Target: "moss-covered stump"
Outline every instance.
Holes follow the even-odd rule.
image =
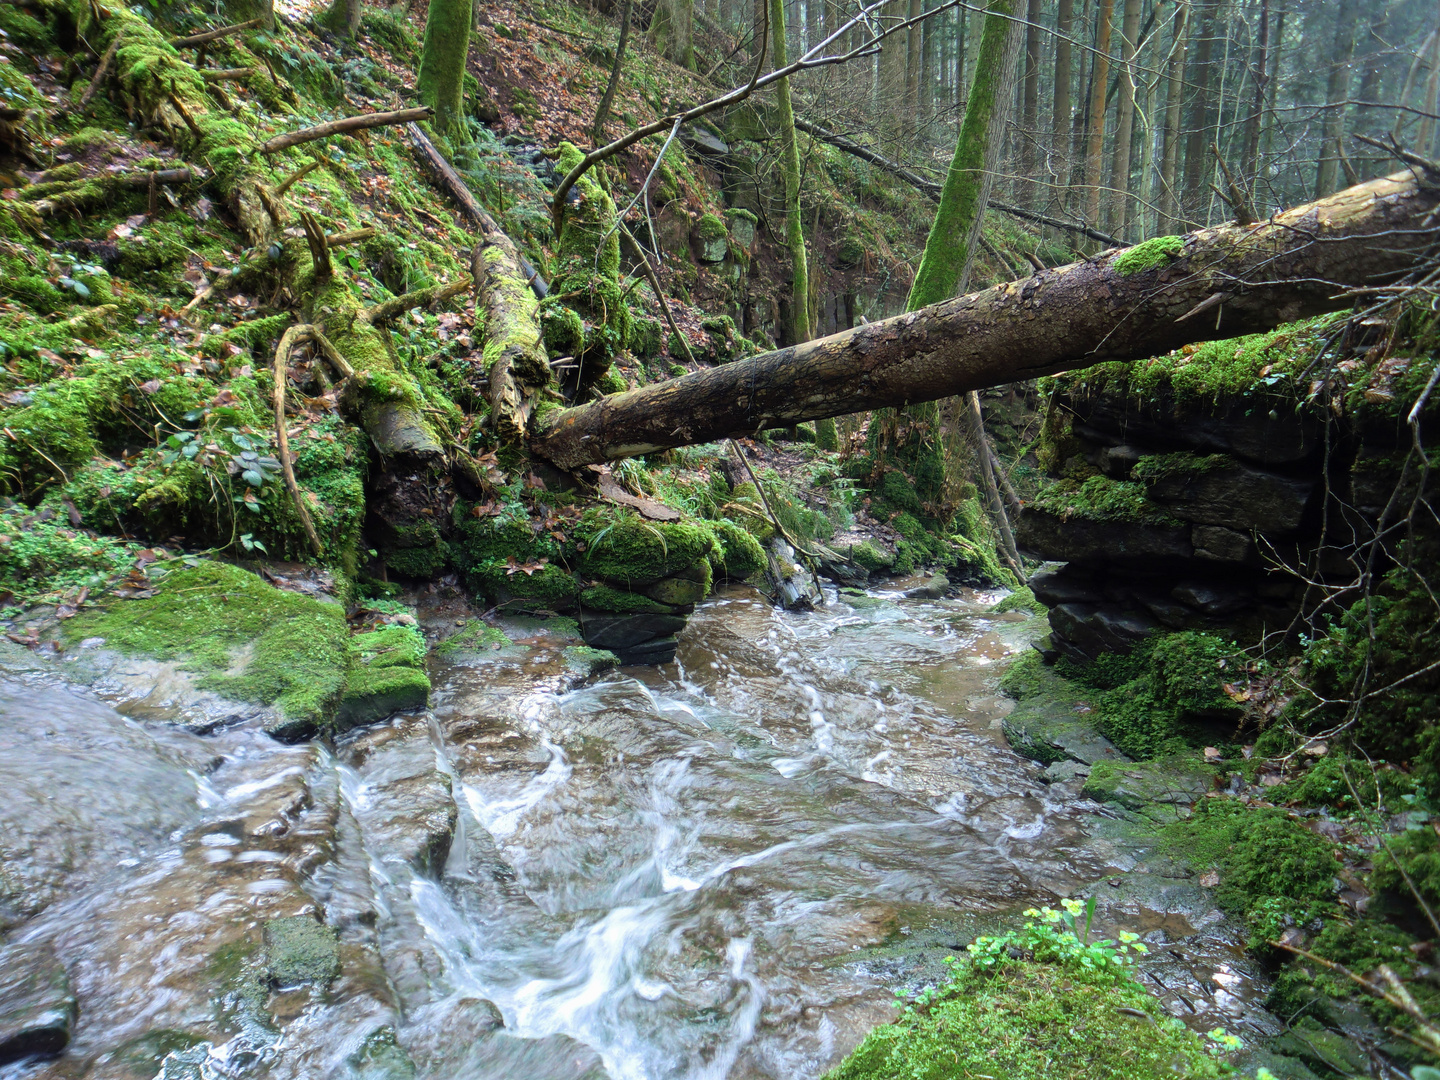
[[[427,706],[430,683],[425,671],[426,643],[418,628],[410,625],[393,624],[373,631],[353,635],[349,644],[349,662],[345,689],[333,722],[336,730],[344,730],[381,720],[395,713],[421,710]]]
[[[1220,1077],[1222,1067],[1196,1034],[1166,1015],[1156,999],[1135,981],[1070,966],[1019,961],[1009,963],[992,973],[968,967],[931,1004],[909,1010],[899,1022],[877,1027],[846,1060],[826,1074],[824,1080],[948,1080],[959,1077],[1002,1077],[1006,1080],[1171,1080],[1175,1077]]]
[[[266,730],[283,741],[297,741],[317,734],[329,726],[345,688],[350,635],[341,606],[278,589],[248,571],[219,562],[200,562],[158,575],[148,596],[111,600],[102,607],[84,610],[62,624],[66,642],[101,637],[105,646],[123,653],[179,663],[180,668],[196,676],[197,686],[233,700],[273,707],[276,715]]]

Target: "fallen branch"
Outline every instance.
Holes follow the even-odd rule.
[[[1385,141],[1355,132],[1353,137],[1366,144],[1386,151],[1397,159],[1421,169],[1427,177],[1433,180],[1440,176],[1440,162],[1425,158],[1404,148],[1393,135]]]
[[[327,246],[331,249],[366,240],[375,235],[375,230],[372,226],[331,234],[326,237]]]
[[[290,147],[334,135],[377,127],[403,124],[426,119],[433,115],[433,110],[428,107],[419,107],[388,112],[371,113],[348,117],[273,137],[259,146],[259,153],[273,154]]]
[[[230,25],[183,37],[172,38],[169,43],[173,48],[178,49],[197,47],[219,39],[263,26],[265,22],[265,18],[257,18],[244,22]]]
[[[288,355],[298,343],[314,339],[317,333],[316,328],[305,324],[297,324],[287,329],[282,335],[275,354],[273,369],[273,401],[277,442],[277,455],[280,461],[285,482],[314,554],[323,558],[324,549],[309,513],[306,503],[295,476],[290,456],[285,411]]]
[[[657,273],[653,267],[646,252],[626,226],[617,217],[617,224],[622,235],[638,252],[645,275],[651,286],[669,328],[681,344],[689,360],[693,365],[695,358],[688,341],[677,325],[661,287]]]
[[[414,308],[427,306],[450,299],[470,289],[473,279],[470,275],[451,283],[410,292],[383,302],[363,311],[358,318],[373,325],[387,321]]]
[[[315,159],[298,168],[273,189],[273,196],[277,199],[283,197],[293,185],[313,171],[320,167],[322,161]]]
[[[1440,201],[1440,190],[1406,170],[1289,210],[1253,226],[1225,225],[1192,233],[1161,264],[1134,272],[1115,251],[844,332],[551,413],[530,445],[563,469],[881,407],[912,404],[1106,362],[1149,358],[1193,342],[1239,337],[1351,304],[1337,296],[1348,283],[1383,283],[1412,272],[1417,262],[1431,256],[1436,236],[1429,219]],[[1216,293],[1228,293],[1215,318],[1177,320]]]
[[[205,81],[239,81],[247,78],[258,69],[246,67],[214,69],[201,70],[200,74]]]

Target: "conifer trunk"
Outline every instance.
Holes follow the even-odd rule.
[[[1167,235],[1177,230],[1180,213],[1180,199],[1178,167],[1182,117],[1182,101],[1186,53],[1187,5],[1179,4],[1174,15],[1171,47],[1167,67],[1167,83],[1160,179],[1158,234]]]
[[[1140,24],[1141,0],[1125,0],[1122,17],[1115,140],[1110,173],[1111,198],[1107,202],[1111,209],[1105,229],[1122,238],[1126,232],[1130,208],[1130,165],[1136,101],[1134,62]]]
[[[1100,0],[1090,97],[1085,157],[1086,222],[1093,227],[1099,227],[1103,177],[1103,155],[1107,115],[1106,99],[1110,61],[1111,28],[1114,0]]]

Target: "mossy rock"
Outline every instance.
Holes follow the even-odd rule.
[[[1049,612],[1043,603],[1037,600],[1029,587],[1022,587],[1013,591],[989,609],[991,613],[998,614],[1013,612],[1023,612],[1032,616],[1044,616]]]
[[[649,585],[689,569],[697,573],[699,565],[708,560],[717,547],[715,534],[707,525],[697,522],[648,522],[636,515],[626,514],[614,518],[607,525],[592,529],[586,551],[579,557],[579,569],[585,575],[627,588]]]
[[[486,652],[511,645],[512,641],[502,630],[479,619],[471,619],[456,633],[447,638],[436,646],[435,651],[440,656],[450,657],[465,654]]]
[[[373,631],[354,635],[349,642],[349,663],[345,688],[335,720],[336,729],[343,730],[378,721],[396,713],[418,711],[426,707],[430,686],[424,667],[427,648],[423,636],[415,626],[393,624]]]
[[[574,575],[563,566],[547,562],[530,571],[517,569],[515,560],[490,559],[479,564],[470,573],[469,580],[473,590],[483,593],[508,612],[566,612],[574,609],[579,588]]]
[[[340,972],[339,947],[335,931],[309,916],[293,916],[266,920],[264,927],[264,971],[267,982],[277,988],[289,988],[304,984],[313,984],[325,988]]]
[[[826,1073],[823,1080],[949,1080],[962,1077],[1002,1077],[1006,1080],[1172,1080],[1177,1076],[1208,1078],[1221,1076],[1221,1065],[1196,1034],[1164,1012],[1158,1000],[1135,981],[1051,964],[1014,961],[992,974],[972,971],[926,1009],[911,1009],[895,1023],[878,1026],[843,1063]]]
[[[102,607],[85,610],[63,624],[63,637],[71,643],[90,637],[103,637],[106,646],[127,654],[178,662],[181,668],[198,676],[197,685],[229,699],[275,707],[280,719],[267,729],[286,742],[310,737],[329,726],[344,690],[350,635],[340,606],[278,589],[248,571],[219,562],[202,562],[166,573],[155,582],[154,596],[111,600]]]
[[[612,651],[580,645],[567,647],[561,652],[567,668],[586,679],[619,667],[620,661]]]
[[[589,587],[580,593],[580,602],[587,608],[605,612],[669,614],[675,610],[673,606],[642,594],[601,584]]]
[[[768,561],[759,541],[743,528],[727,520],[714,522],[714,531],[718,544],[718,556],[712,556],[712,563],[722,576],[731,580],[742,581],[764,570]]]
[[[1103,803],[1116,803],[1130,810],[1169,820],[1188,814],[1188,808],[1214,788],[1215,772],[1189,756],[1140,763],[1102,761],[1095,763],[1081,791],[1082,796]]]

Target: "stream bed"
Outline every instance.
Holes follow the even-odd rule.
[[[997,678],[1037,630],[1022,614],[989,615],[996,593],[926,601],[883,590],[806,615],[777,612],[750,589],[730,588],[699,606],[672,665],[614,671],[577,688],[543,627],[505,647],[432,663],[432,709],[348,734],[333,747],[279,745],[245,723],[200,734],[156,720],[156,706],[65,687],[47,670],[13,663],[0,683],[0,925],[9,954],[63,971],[79,1007],[66,1051],[0,1067],[0,1078],[429,1077],[459,1080],[728,1080],[816,1078],[894,1013],[892,991],[933,982],[944,958],[1032,904],[1097,893],[1101,931],[1127,926],[1152,944],[1144,972],[1171,1012],[1203,1030],[1222,1025],[1244,1037],[1274,1032],[1239,931],[1184,869],[1153,851],[1124,815],[1080,797],[1081,780],[1048,775],[1005,744]],[[335,935],[293,964],[285,935],[320,918]]]

